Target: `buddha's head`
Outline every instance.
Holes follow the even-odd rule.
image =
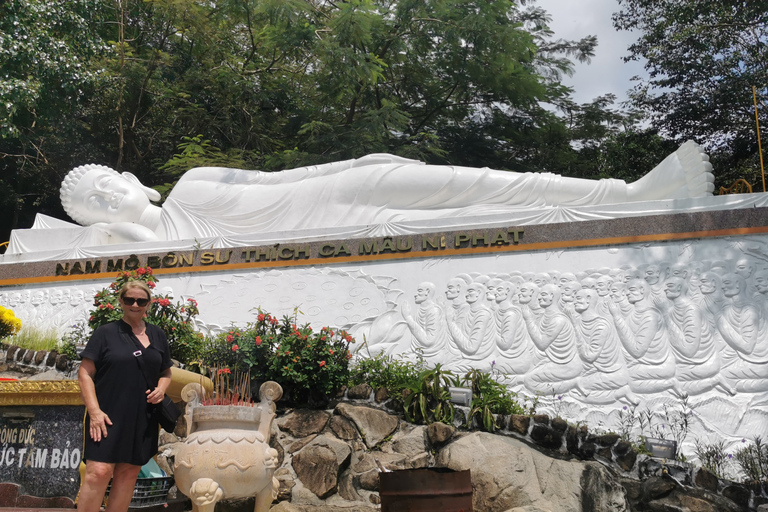
[[[121,174],[106,166],[89,164],[77,167],[68,173],[62,183],[60,194],[62,205],[71,218],[82,225],[89,225],[101,222],[111,223],[118,222],[138,222],[151,201],[160,201],[160,194],[156,191],[144,186],[140,182],[133,174],[126,172]]]

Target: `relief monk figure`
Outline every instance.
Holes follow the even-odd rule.
[[[563,393],[575,387],[582,370],[582,362],[577,353],[576,344],[576,335],[572,322],[559,308],[560,290],[555,284],[544,285],[537,295],[537,300],[542,310],[541,316],[536,318],[525,300],[531,300],[520,296],[524,321],[533,343],[539,352],[535,365],[525,377],[525,384],[528,390],[557,393]]]
[[[640,402],[628,389],[628,377],[621,350],[612,325],[608,319],[600,315],[598,305],[599,295],[595,290],[583,289],[575,294],[574,309],[569,315],[574,323],[578,352],[583,362],[583,370],[576,387],[585,395],[585,402],[599,404],[613,403],[620,397],[625,397],[633,404]]]
[[[747,285],[742,274],[730,273],[722,277],[723,293],[730,300],[717,321],[717,326],[728,347],[722,354],[724,376],[735,383],[736,390],[740,392],[759,392],[768,391],[768,344],[766,322],[758,305],[749,298],[746,291]]]
[[[649,300],[650,286],[644,279],[632,279],[627,286],[627,298],[633,309],[628,315],[624,316],[618,303],[609,304],[609,309],[615,324],[617,334],[624,349],[627,369],[630,377],[629,382],[630,389],[634,392],[643,394],[660,392],[675,386],[676,361],[667,340],[666,330],[662,314]]]
[[[483,284],[475,282],[467,286],[465,298],[469,307],[465,317],[458,323],[455,318],[447,318],[448,329],[457,348],[463,353],[465,358],[478,361],[484,360],[494,352],[494,317],[490,309],[484,304],[485,288]]]
[[[717,338],[703,312],[688,298],[687,285],[683,278],[671,277],[665,281],[665,294],[672,304],[667,313],[666,320],[670,344],[677,362],[677,379],[683,392],[694,395],[702,393],[717,386],[733,396],[733,388],[725,381],[720,373],[721,361],[716,349],[718,345]]]
[[[445,355],[448,339],[448,335],[445,317],[443,310],[434,300],[435,285],[429,281],[418,284],[416,294],[414,298],[418,308],[415,317],[406,301],[402,305],[403,316],[413,336],[411,348],[414,352],[419,352],[424,357],[430,357]]]

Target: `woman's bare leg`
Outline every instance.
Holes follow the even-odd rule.
[[[108,512],[126,512],[132,499],[135,485],[141,466],[123,463],[118,463],[115,466],[109,498],[106,510]]]
[[[106,463],[94,461],[87,461],[84,481],[81,488],[77,504],[77,508],[78,512],[98,512],[102,504],[106,489],[113,474],[115,464]]]

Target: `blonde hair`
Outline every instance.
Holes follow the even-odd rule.
[[[131,289],[139,289],[145,292],[147,296],[147,299],[151,301],[152,297],[151,291],[145,282],[138,280],[130,280],[120,288],[118,292],[118,296],[121,301],[127,292]]]

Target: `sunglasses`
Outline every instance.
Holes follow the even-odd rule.
[[[149,303],[149,299],[145,298],[123,297],[122,300],[127,306],[131,306],[136,304],[140,307],[144,307]]]

